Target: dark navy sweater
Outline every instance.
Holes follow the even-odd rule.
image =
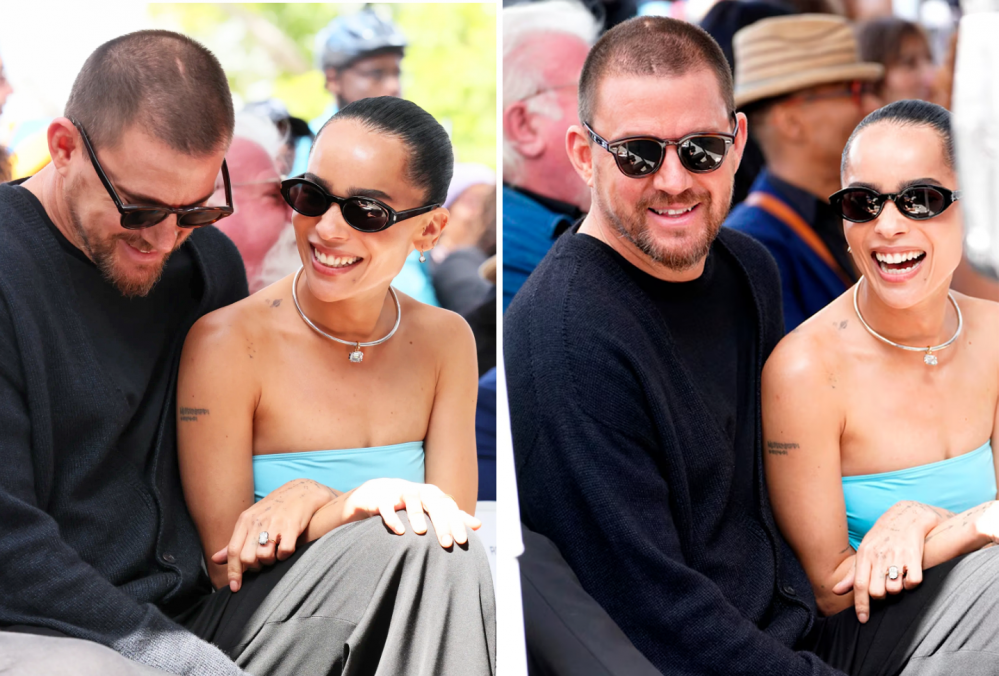
[[[178,475],[175,438],[176,372],[186,332],[201,315],[245,297],[248,289],[240,258],[233,244],[213,226],[194,231],[185,244],[204,283],[201,302],[168,341],[169,383],[153,446],[145,459],[123,459],[114,445],[130,422],[124,398],[101,368],[90,336],[74,305],[75,292],[63,250],[22,189],[0,184],[0,625],[24,624],[51,628],[68,635],[104,644],[130,658],[175,674],[243,674],[218,650],[169,620],[167,614],[183,609],[211,590],[203,566],[201,544],[185,505]],[[138,462],[146,481],[135,481],[135,471],[122,471],[121,462]]]
[[[668,674],[786,676],[838,673],[810,653],[793,650],[814,622],[815,607],[808,579],[774,525],[764,484],[759,423],[751,447],[732,447],[679,354],[661,313],[624,266],[628,264],[595,239],[572,233],[562,236],[517,295],[504,317],[504,350],[521,512],[526,525],[553,540],[584,586],[658,669]],[[750,370],[756,421],[760,416],[759,381],[763,363],[783,334],[779,279],[775,264],[764,248],[743,234],[724,228],[713,246],[736,260],[755,307],[756,362]]]

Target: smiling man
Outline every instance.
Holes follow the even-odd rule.
[[[47,128],[51,163],[26,181],[0,186],[0,512],[4,514],[0,528],[0,651],[25,673],[55,673],[47,658],[58,654],[75,673],[132,673],[124,660],[96,645],[101,643],[128,657],[176,673],[233,674],[241,672],[222,652],[167,619],[211,591],[202,570],[199,540],[186,509],[177,476],[174,413],[176,368],[185,334],[199,316],[246,296],[246,279],[235,246],[211,226],[232,211],[228,187],[219,202],[211,200],[217,180],[229,186],[224,160],[233,132],[233,108],[225,75],[213,54],[186,37],[163,31],[142,31],[117,38],[99,47],[88,59],[74,83],[64,114]]]
[[[761,469],[759,386],[762,364],[783,334],[778,270],[764,248],[742,233],[720,228],[730,206],[734,179],[746,138],[746,117],[735,112],[731,74],[719,46],[698,27],[667,18],[637,18],[611,29],[590,51],[580,80],[579,120],[567,133],[568,156],[591,192],[592,209],[577,229],[561,237],[512,302],[505,319],[505,352],[522,520],[528,528],[553,541],[572,570],[560,576],[568,589],[573,575],[652,665],[662,673],[791,674],[834,673],[813,654],[794,650],[811,625],[815,608],[807,578],[777,532],[766,498]],[[552,549],[526,532],[525,597],[539,587],[530,555]],[[585,658],[612,673],[610,663],[580,649]],[[537,663],[565,662],[565,656],[531,656]],[[559,562],[548,556],[548,580]],[[528,644],[533,645],[527,601]]]

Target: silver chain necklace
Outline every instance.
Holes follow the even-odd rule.
[[[332,341],[354,347],[354,350],[349,353],[348,358],[351,363],[361,363],[364,356],[360,348],[378,345],[386,341],[394,335],[399,327],[401,320],[401,306],[395,289],[390,285],[389,289],[395,302],[397,313],[397,319],[394,326],[389,333],[380,339],[368,342],[347,341],[336,337],[327,333],[321,329],[306,316],[300,305],[297,294],[297,284],[304,269],[303,265],[296,273],[293,281],[292,292],[294,304],[302,320],[312,329],[319,334]]]
[[[897,348],[908,351],[925,352],[923,359],[924,363],[929,366],[934,366],[938,364],[938,359],[933,353],[944,349],[952,345],[961,333],[963,325],[963,317],[959,307],[952,293],[948,290],[948,297],[956,310],[958,321],[958,326],[953,336],[945,342],[939,345],[925,348],[902,345],[894,342],[880,335],[869,326],[861,314],[858,302],[858,293],[861,282],[866,281],[863,275],[854,287],[853,302],[855,311],[862,325],[871,335],[885,343]]]

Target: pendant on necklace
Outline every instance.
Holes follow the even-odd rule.
[[[938,360],[936,356],[932,354],[929,348],[924,356],[924,363],[929,366],[934,366],[938,364]]]
[[[360,349],[360,343],[357,343],[355,349],[349,353],[349,361],[352,363],[361,363],[363,359],[363,354]]]

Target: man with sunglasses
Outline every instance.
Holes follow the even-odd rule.
[[[765,245],[775,259],[781,272],[785,328],[788,332],[843,293],[857,278],[849,255],[839,214],[830,205],[827,198],[840,187],[840,157],[847,139],[859,122],[879,105],[873,87],[884,73],[880,64],[860,62],[852,27],[844,18],[828,15],[798,15],[765,19],[736,33],[733,46],[736,58],[735,104],[746,113],[767,165],[755,181],[746,200],[734,209],[724,225],[749,234]]]
[[[783,334],[777,269],[763,247],[744,234],[723,228],[746,135],[746,117],[735,112],[731,74],[721,49],[701,28],[672,19],[641,17],[609,30],[590,51],[580,80],[579,125],[569,128],[566,149],[577,171],[590,188],[593,207],[581,224],[560,238],[517,295],[505,316],[505,358],[525,551],[522,560],[528,645],[533,663],[575,666],[556,673],[613,673],[616,663],[581,641],[556,647],[532,637],[547,629],[528,602],[532,594],[558,588],[575,600],[567,625],[595,600],[617,627],[601,625],[612,640],[621,631],[653,668],[663,673],[772,675],[837,674],[814,654],[795,650],[813,622],[815,606],[808,580],[774,525],[761,472],[759,383],[763,363]],[[640,667],[623,673],[649,673]],[[617,655],[629,653],[618,642]]]

